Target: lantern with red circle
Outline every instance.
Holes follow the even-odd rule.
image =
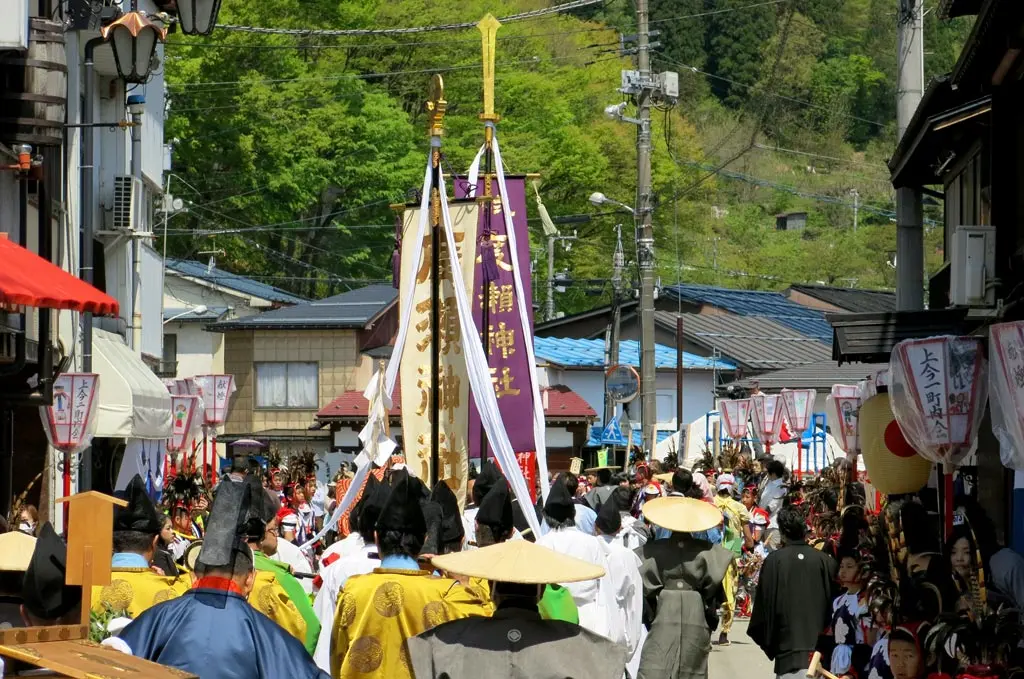
[[[779,441],[783,419],[783,406],[780,395],[757,394],[751,397],[751,417],[756,431],[761,441],[765,444],[766,450],[770,452],[770,446]]]
[[[989,342],[989,380],[992,397],[992,430],[1000,442],[1000,457],[1006,467],[1024,471],[1024,322],[1012,322],[993,325],[990,329]]]
[[[719,403],[719,409],[727,436],[736,442],[748,435],[748,424],[752,407],[751,399],[724,400]]]

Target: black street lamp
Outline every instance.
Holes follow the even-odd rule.
[[[130,12],[125,14],[101,29],[102,38],[110,43],[119,77],[128,83],[143,83],[147,81],[152,70],[157,45],[166,38],[166,30],[150,20],[146,15],[134,9]]]
[[[214,29],[220,9],[222,0],[177,0],[178,15],[180,28],[184,34],[193,35],[210,35]]]

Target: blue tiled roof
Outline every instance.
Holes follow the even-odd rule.
[[[308,301],[302,298],[280,289],[228,271],[215,267],[208,269],[207,265],[193,260],[183,260],[168,258],[166,262],[166,268],[181,275],[201,280],[248,295],[279,303],[290,304],[295,304]]]
[[[662,292],[672,298],[680,297],[684,300],[700,304],[706,304],[724,309],[741,316],[756,316],[765,317],[791,328],[806,336],[815,338],[828,343],[832,343],[833,333],[831,325],[825,320],[823,312],[797,304],[778,292],[740,290],[693,284],[679,284],[665,287]]]
[[[600,339],[584,339],[541,337],[534,337],[536,357],[562,366],[571,367],[590,367],[603,368],[605,356],[604,340]],[[733,363],[720,358],[716,361],[684,351],[683,356],[683,368],[690,370],[710,370],[714,368],[727,371],[737,369]],[[637,340],[620,341],[619,348],[619,363],[639,367],[639,346]],[[655,357],[656,369],[676,369],[677,353],[675,349],[660,344],[656,346]]]

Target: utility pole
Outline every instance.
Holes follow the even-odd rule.
[[[924,309],[923,209],[921,191],[914,187],[897,187],[897,281],[896,302],[898,312]],[[898,143],[906,131],[923,97],[924,76],[923,25],[923,0],[898,0],[897,65],[898,69],[897,108]]]
[[[642,446],[645,459],[650,460],[653,456],[657,424],[654,319],[654,262],[651,199],[651,128],[650,111],[652,94],[656,85],[651,78],[649,49],[648,0],[636,0],[637,26],[637,66],[639,73],[637,148],[637,190],[634,213],[636,225],[638,263],[640,268],[641,372],[641,404]]]
[[[548,238],[548,247],[547,251],[548,259],[547,288],[547,294],[545,320],[552,320],[555,314],[554,295],[554,260],[555,238],[553,235]]]
[[[853,200],[853,230],[855,234],[858,228],[859,212],[859,191],[855,188],[850,190]]]

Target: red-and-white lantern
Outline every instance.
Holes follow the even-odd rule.
[[[784,407],[779,395],[757,394],[751,397],[751,417],[756,431],[761,441],[769,446],[778,442],[784,417],[783,412]]]
[[[193,385],[192,392],[200,397],[205,408],[204,417],[204,424],[208,426],[217,426],[226,422],[231,397],[236,389],[232,375],[199,375],[192,378]]]
[[[186,451],[203,423],[202,403],[198,396],[184,395],[173,395],[171,399],[172,403],[171,413],[172,417],[172,437],[167,440],[167,451],[171,453],[178,453]]]
[[[92,439],[96,424],[95,405],[98,389],[99,375],[92,373],[65,373],[57,377],[53,386],[53,405],[40,407],[40,412],[47,437],[53,447],[70,454],[78,453],[88,447]]]
[[[989,339],[989,381],[991,394],[992,430],[1000,442],[1000,456],[1005,467],[1024,471],[1024,321],[991,325]]]
[[[900,342],[893,349],[890,362],[890,393],[893,413],[906,438],[922,457],[947,466],[959,464],[969,453],[976,438],[988,396],[985,359],[981,338],[975,337],[941,336]]]
[[[734,440],[738,440],[746,437],[748,433],[748,423],[752,407],[751,399],[737,399],[735,400],[724,400],[719,403],[719,408],[725,431],[728,437]]]
[[[832,431],[837,434],[840,444],[849,455],[857,455],[860,451],[858,436],[858,418],[862,401],[859,395],[861,389],[856,385],[835,385],[830,396],[826,400],[829,415],[833,424]]]
[[[811,422],[816,396],[816,391],[812,389],[783,389],[780,394],[784,407],[785,418],[793,432],[798,435],[807,430]]]

